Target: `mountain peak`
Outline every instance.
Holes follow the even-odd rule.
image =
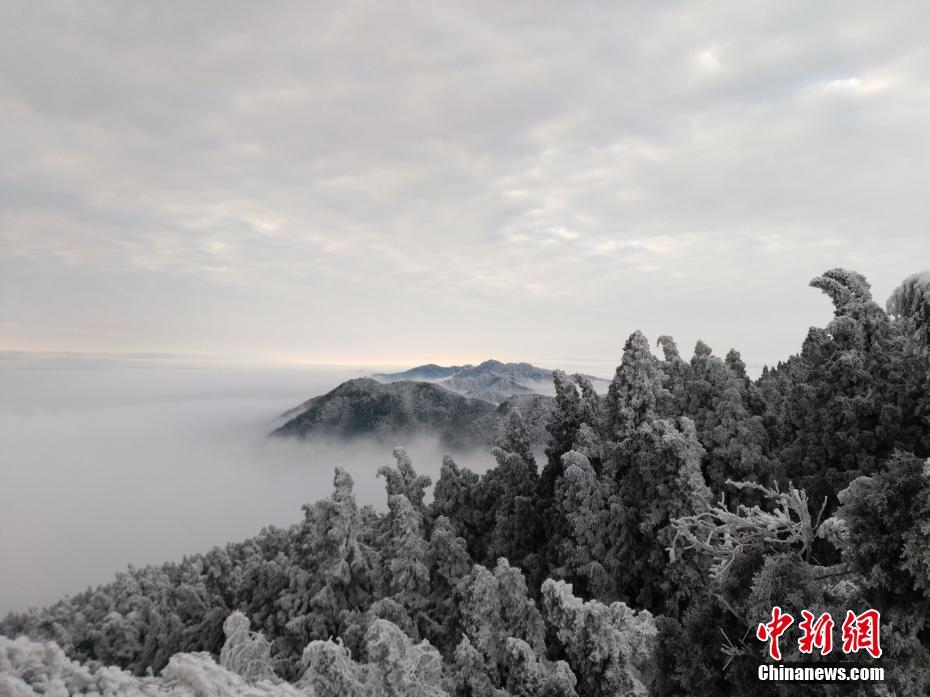
[[[553,371],[524,362],[504,362],[490,357],[476,365],[468,364],[461,366],[441,366],[434,364],[421,365],[402,372],[374,374],[373,378],[383,383],[391,383],[406,380],[412,380],[432,382],[464,396],[477,398],[497,404],[513,396],[531,393],[553,395]],[[606,391],[607,382],[598,378],[590,378],[601,392]]]

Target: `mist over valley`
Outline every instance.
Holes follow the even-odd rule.
[[[353,368],[212,365],[187,361],[132,360],[8,353],[0,359],[0,482],[0,614],[46,603],[106,581],[129,564],[159,563],[254,535],[265,525],[289,525],[301,518],[300,506],[331,494],[334,468],[341,465],[355,478],[358,502],[384,508],[384,482],[376,477],[377,468],[393,461],[392,447],[404,446],[421,472],[436,478],[445,452],[461,463],[481,473],[493,462],[488,448],[452,448],[426,433],[400,441],[359,437],[350,441],[322,436],[309,440],[267,438],[268,432],[281,424],[280,415],[289,407],[370,371]]]

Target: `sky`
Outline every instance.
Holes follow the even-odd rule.
[[[496,359],[579,365],[618,358],[631,331],[675,335],[685,352],[701,337],[720,354],[736,346],[750,365],[774,362],[797,350],[809,327],[830,321],[830,302],[806,283],[826,269],[845,265],[867,275],[880,303],[905,276],[930,267],[930,43],[930,5],[924,2],[383,3],[183,2],[141,3],[1,1],[0,25],[0,350],[233,357],[261,362],[406,365]]]

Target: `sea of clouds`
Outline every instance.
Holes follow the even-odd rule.
[[[354,368],[211,365],[146,357],[120,360],[4,353],[0,362],[0,614],[46,603],[106,581],[128,565],[160,563],[254,535],[265,525],[288,525],[302,518],[301,505],[330,494],[334,468],[341,465],[355,477],[358,502],[385,508],[384,482],[376,477],[378,467],[392,463],[392,446],[404,445],[419,471],[437,478],[445,449],[430,439],[393,443],[366,441],[309,443],[266,437],[283,411],[348,379],[371,372]],[[483,472],[493,460],[488,452],[452,453],[459,463]]]

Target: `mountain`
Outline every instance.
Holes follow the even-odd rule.
[[[434,435],[449,447],[487,446],[493,444],[507,416],[516,405],[524,415],[530,437],[534,444],[544,444],[547,437],[545,427],[553,408],[553,398],[537,394],[521,394],[505,400],[499,406],[485,400],[467,397],[430,382],[401,381],[382,383],[370,378],[358,378],[343,383],[328,393],[314,398],[285,413],[286,423],[271,434],[279,436],[352,438],[358,436],[372,436],[384,439],[422,435]]]
[[[515,395],[498,405],[492,414],[479,417],[471,426],[470,431],[481,434],[480,444],[491,445],[501,432],[508,416],[515,406],[520,409],[531,445],[540,447],[545,446],[549,439],[549,434],[546,428],[550,421],[555,407],[555,401],[553,397],[534,393]]]
[[[380,382],[389,383],[404,380],[414,380],[429,381],[465,396],[484,400],[499,404],[514,395],[527,394],[552,394],[553,371],[522,362],[506,363],[491,359],[477,365],[451,366],[447,367],[429,364],[398,373],[382,373],[371,376]],[[605,393],[609,382],[600,378],[587,375],[598,392]]]
[[[436,380],[452,376],[457,372],[462,369],[462,366],[452,366],[446,367],[433,364],[426,364],[405,371],[394,373],[379,373],[371,376],[380,382],[387,383],[402,381],[427,381]]]
[[[328,393],[311,399],[283,414],[284,424],[272,434],[307,438],[321,436],[345,438],[371,436],[388,439],[432,434],[451,447],[487,446],[494,443],[507,416],[515,406],[521,410],[532,444],[541,446],[548,441],[546,425],[553,410],[553,371],[524,363],[506,363],[491,359],[476,365],[455,366],[423,365],[401,372],[376,374],[371,377],[349,380]],[[587,375],[598,392],[606,392],[608,381]]]

